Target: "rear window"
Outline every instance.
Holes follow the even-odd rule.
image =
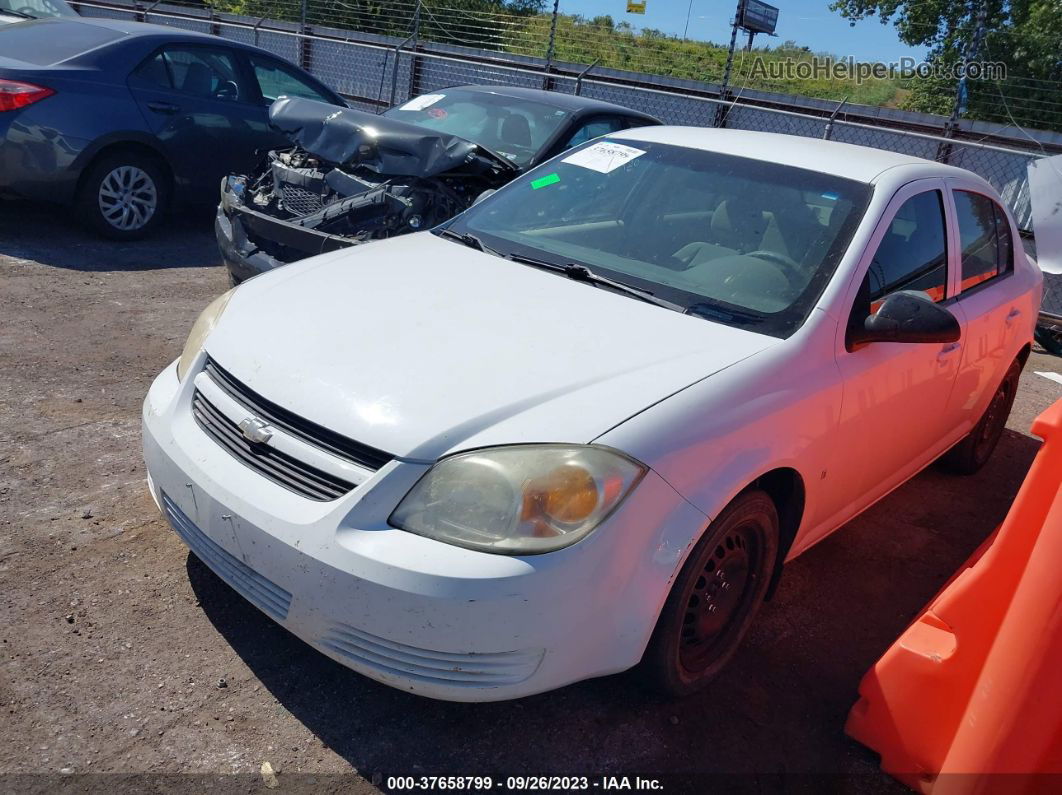
[[[121,33],[104,28],[73,21],[48,20],[28,24],[0,25],[0,56],[36,65],[50,65],[64,61],[122,37]]]

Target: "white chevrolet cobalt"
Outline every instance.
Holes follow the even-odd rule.
[[[990,184],[966,171],[899,154],[804,138],[735,131],[658,127],[613,134],[561,155],[487,197],[442,228],[318,256],[262,275],[217,299],[196,322],[180,359],[158,375],[144,403],[144,448],[152,494],[180,537],[204,563],[265,613],[318,650],[370,678],[428,697],[466,701],[507,700],[641,665],[650,682],[675,695],[701,688],[726,663],[789,561],[941,456],[960,473],[982,467],[1001,435],[1031,343],[1041,292],[1041,272],[1022,250],[1016,227]]]

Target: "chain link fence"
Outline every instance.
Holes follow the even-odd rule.
[[[662,50],[644,44],[637,36],[604,38],[591,27],[545,15],[486,14],[414,0],[268,0],[211,0],[241,13],[224,12],[213,7],[130,0],[93,0],[74,4],[83,15],[133,19],[202,32],[261,47],[306,69],[361,109],[377,112],[413,96],[463,84],[506,84],[549,89],[617,103],[647,112],[672,125],[717,126],[829,139],[913,155],[966,168],[988,180],[1010,206],[1021,228],[1031,227],[1026,168],[1031,159],[1062,152],[1062,135],[1028,131],[990,123],[947,120],[943,117],[750,89],[745,85],[724,86],[711,80],[721,77],[724,65],[691,46],[689,55],[701,54],[702,62],[683,62],[681,70],[661,60]],[[557,54],[606,54],[610,63],[623,63],[624,68],[559,60]],[[709,79],[697,80],[673,76],[692,71]]]

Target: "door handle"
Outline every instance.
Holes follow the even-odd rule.
[[[961,349],[961,343],[955,342],[944,346],[938,354],[938,362],[945,363],[951,356],[953,354]]]
[[[1022,314],[1020,309],[1016,308],[1012,308],[1006,317],[1005,322],[1008,327],[1013,325],[1016,319]]]
[[[155,101],[147,102],[147,107],[154,112],[165,114],[171,114],[176,113],[180,108],[176,105],[171,103]]]

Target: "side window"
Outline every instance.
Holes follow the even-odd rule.
[[[876,308],[876,303],[889,294],[902,290],[917,290],[926,292],[934,301],[942,301],[946,295],[947,270],[946,241],[942,192],[933,190],[911,197],[898,210],[878,247],[868,271],[869,288],[872,310]]]
[[[251,55],[249,59],[263,98],[266,103],[271,103],[281,96],[301,97],[331,103],[333,100],[308,83],[292,69],[276,61]]]
[[[1009,224],[1004,213],[993,200],[980,194],[966,191],[954,191],[954,195],[960,236],[961,254],[962,289],[969,289],[1013,268],[1013,250]]]
[[[172,90],[173,87],[168,68],[161,52],[157,52],[140,64],[130,75],[129,79],[132,84],[147,88],[158,88]]]
[[[230,100],[247,100],[242,94],[236,63],[232,55],[223,51],[205,47],[174,48],[166,48],[163,53],[173,89],[181,93],[197,97]]]
[[[584,143],[592,139],[628,128],[627,120],[616,117],[609,118],[597,118],[586,121],[576,130],[562,148],[568,149]]]

